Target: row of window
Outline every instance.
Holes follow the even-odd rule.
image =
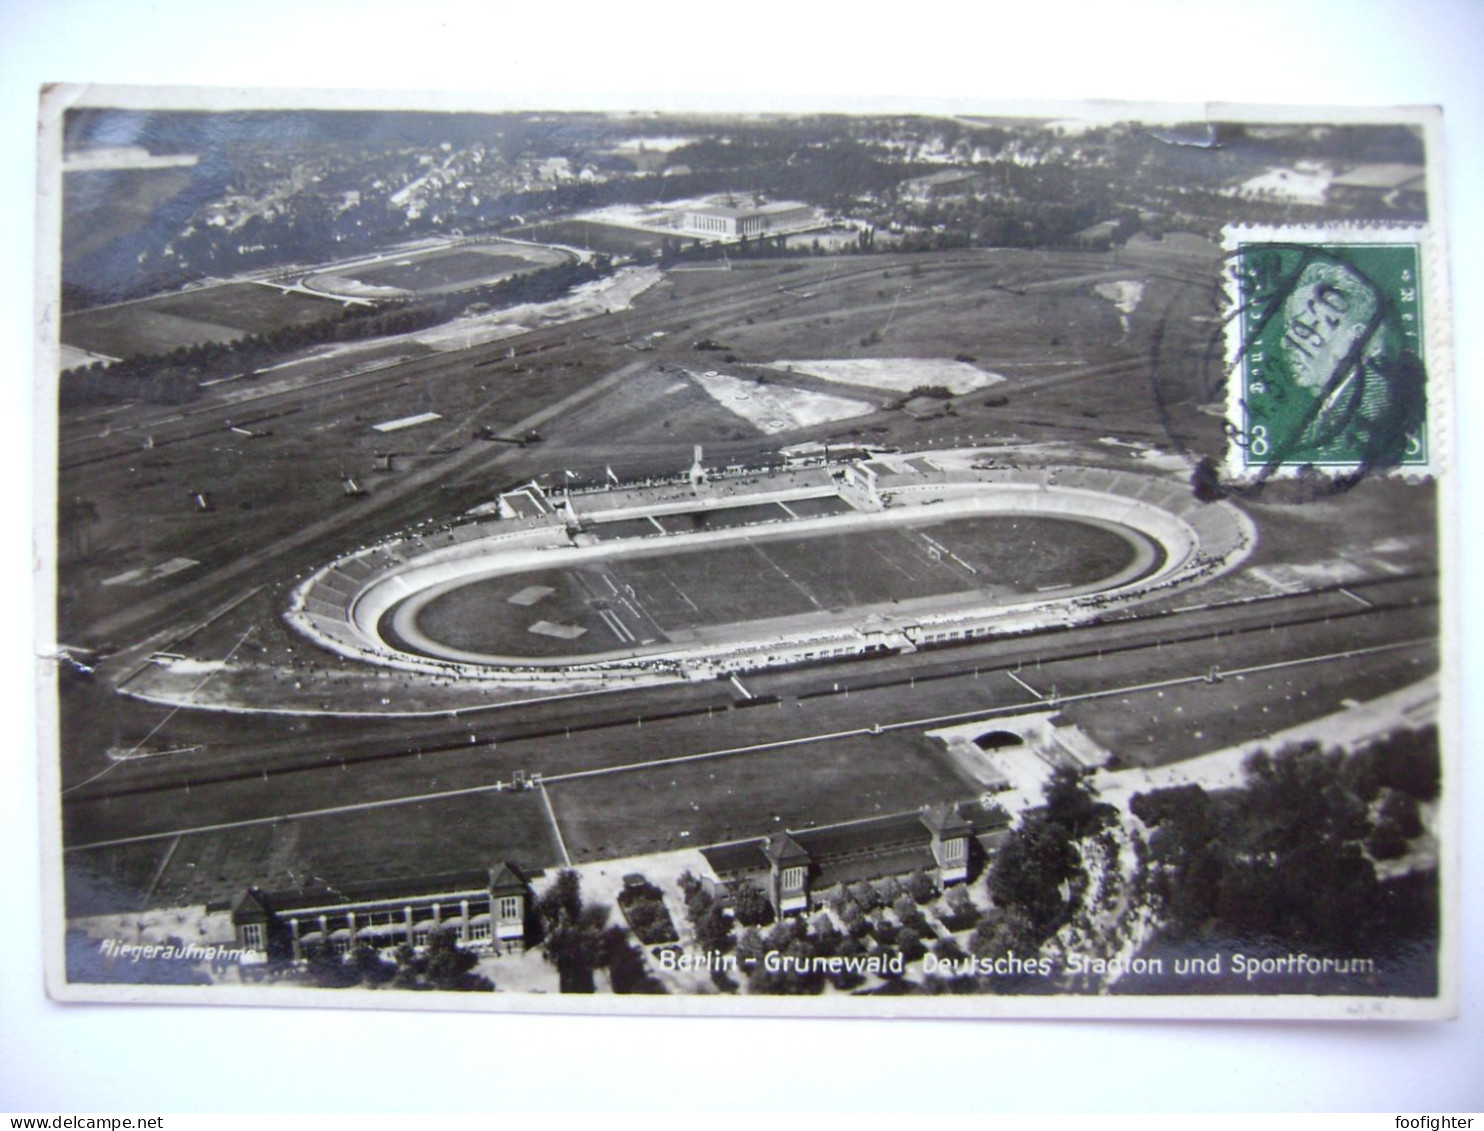
[[[963,838],[952,838],[943,842],[943,863],[948,864],[961,864],[967,860],[967,840]],[[795,892],[803,889],[807,868],[803,866],[792,866],[781,870],[781,887],[784,892]],[[872,854],[880,848],[851,854],[853,856],[863,856]]]
[[[331,947],[338,953],[346,953],[354,944],[349,925],[354,921],[356,938],[393,946],[405,941],[406,911],[385,910],[348,915],[338,930],[329,933],[329,916],[306,920],[292,919],[290,923],[301,931],[308,930],[301,936],[305,942],[323,938],[328,932]],[[445,917],[443,905],[433,904],[430,909],[436,918],[425,918],[412,923],[412,938],[415,945],[426,945],[431,932],[446,925],[471,942],[492,938],[492,926],[488,911],[489,905],[481,901],[471,901],[468,906],[469,916],[467,925],[462,914],[463,904],[451,905],[456,913]],[[521,896],[501,896],[494,903],[500,922],[520,922],[523,914]],[[266,933],[264,924],[249,923],[241,925],[240,936],[244,949],[266,950]]]

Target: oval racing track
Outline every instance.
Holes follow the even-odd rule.
[[[1205,581],[1239,564],[1256,542],[1249,517],[1230,503],[1197,504],[1185,488],[1151,477],[1096,468],[961,472],[945,481],[901,485],[883,496],[877,509],[751,526],[574,544],[562,524],[503,520],[459,527],[439,536],[407,536],[358,551],[320,569],[297,589],[286,620],[321,645],[340,655],[411,671],[536,683],[619,678],[702,678],[730,671],[1069,623]],[[679,641],[665,640],[563,656],[504,655],[455,647],[425,634],[417,619],[430,602],[465,586],[509,574],[572,569],[635,557],[697,552],[746,541],[767,542],[944,522],[959,518],[1024,515],[1071,520],[1118,533],[1133,547],[1132,559],[1109,576],[1050,594],[1018,594],[1012,601],[973,591],[824,613],[739,622]]]

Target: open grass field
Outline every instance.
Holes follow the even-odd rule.
[[[340,274],[371,285],[395,287],[406,291],[427,292],[497,279],[532,266],[532,262],[525,257],[470,249],[461,249],[442,253],[426,254],[376,265],[342,270]]]
[[[561,862],[539,793],[529,792],[487,793],[309,818],[294,819],[82,852],[69,857],[71,914],[93,914],[149,906],[178,906],[230,898],[252,883],[269,890],[318,883],[338,884],[486,868],[505,859],[539,869]]]
[[[270,286],[253,283],[238,283],[200,288],[126,304],[63,315],[60,339],[69,345],[117,358],[140,354],[157,354],[208,341],[227,341],[296,324],[312,322],[337,314],[341,309],[339,302],[306,294],[285,292]]]
[[[1412,647],[1329,662],[1319,674],[1301,667],[1232,677],[1218,683],[1194,683],[1170,689],[1069,706],[1065,714],[1126,765],[1164,765],[1236,745],[1256,734],[1270,733],[1346,709],[1347,702],[1364,702],[1410,684],[1436,671],[1437,649],[1431,642]],[[1192,648],[1186,658],[1186,674],[1204,658],[1225,670],[1272,661],[1272,652],[1262,653],[1253,641],[1230,643],[1224,640],[1212,643],[1203,656]],[[1065,695],[1086,684],[1059,667],[1042,671],[1042,683],[1056,679],[1058,692]],[[1347,647],[1346,641],[1336,639],[1337,650]],[[1413,635],[1425,635],[1420,626]]]
[[[1117,573],[1134,559],[1133,535],[1086,523],[1029,516],[984,516],[877,529],[788,537],[786,528],[761,528],[756,539],[665,553],[663,547],[577,569],[514,574],[472,582],[433,599],[420,612],[418,626],[430,638],[465,650],[507,655],[531,655],[532,623],[544,621],[578,625],[587,631],[576,640],[538,644],[543,656],[606,651],[663,634],[671,638],[691,630],[772,618],[825,613],[945,594],[985,594],[988,600],[1011,600],[1049,587],[1080,586]],[[536,606],[511,606],[510,596],[537,583],[554,590]],[[780,507],[737,507],[736,521],[784,515]],[[720,524],[731,512],[696,513],[707,527]],[[616,618],[629,634],[627,639],[612,624]]]
[[[561,244],[611,255],[630,255],[644,252],[659,253],[664,237],[658,233],[650,233],[634,229],[580,220],[563,220],[513,229],[508,234],[519,238]]]
[[[559,783],[547,787],[563,838],[574,862],[699,846],[722,841],[908,809],[927,803],[973,796],[976,787],[956,774],[924,738],[903,736],[857,736],[784,749]]]
[[[67,315],[62,318],[61,339],[68,345],[113,358],[170,353],[176,348],[208,342],[229,342],[245,336],[245,332],[239,328],[182,316],[151,308],[143,303],[132,303]]]
[[[285,291],[271,285],[252,283],[235,283],[193,290],[146,301],[148,306],[185,317],[228,325],[249,333],[265,333],[290,325],[305,324],[338,314],[343,308],[339,302],[306,293]]]
[[[484,424],[501,431],[545,405],[583,387],[602,371],[559,362],[530,364],[517,373],[497,365],[475,370],[455,355],[411,363],[397,378],[363,382],[332,381],[269,409],[227,404],[150,432],[157,447],[140,455],[144,431],[111,433],[93,444],[102,452],[72,466],[64,453],[61,492],[89,500],[96,514],[89,538],[102,551],[64,572],[59,613],[67,634],[117,602],[117,593],[98,585],[105,578],[176,557],[190,557],[207,569],[231,563],[247,545],[291,535],[313,521],[341,517],[358,503],[343,494],[343,477],[352,476],[373,495],[427,463],[475,444],[478,455],[494,460],[513,449],[470,440],[473,430]],[[406,504],[413,509],[382,521],[394,526],[414,515],[420,520],[492,499],[494,485],[484,477],[463,495],[434,491]],[[440,413],[441,421],[392,436],[373,431],[373,423],[424,412]],[[396,473],[376,472],[377,455],[398,452]],[[215,510],[201,514],[192,500],[197,491],[210,496]],[[239,422],[259,434],[250,438],[229,429]],[[383,527],[373,521],[361,537],[375,537]]]

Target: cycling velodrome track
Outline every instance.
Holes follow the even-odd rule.
[[[1203,582],[1237,566],[1255,546],[1256,530],[1246,514],[1230,502],[1199,503],[1183,483],[1130,472],[1080,467],[899,472],[870,481],[856,474],[836,490],[826,476],[814,496],[836,493],[855,508],[846,513],[716,529],[656,533],[640,537],[574,538],[560,514],[524,519],[493,519],[393,537],[341,557],[318,570],[295,589],[285,620],[322,647],[348,658],[408,671],[543,686],[711,677],[733,672],[1070,624]],[[463,586],[511,574],[599,568],[637,554],[652,557],[748,542],[762,543],[1009,514],[1068,520],[1120,533],[1133,549],[1130,561],[1102,579],[1049,592],[991,596],[988,590],[904,599],[890,603],[747,621],[629,642],[606,652],[574,646],[569,655],[497,655],[459,649],[422,632],[418,617],[429,602]],[[643,492],[624,492],[636,505],[585,509],[583,496],[572,495],[570,507],[586,524],[676,512],[674,503],[645,507]],[[688,501],[691,511],[799,498],[799,492],[770,491],[763,487]],[[504,604],[495,615],[526,615]]]

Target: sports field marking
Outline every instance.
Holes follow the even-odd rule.
[[[1043,699],[1046,697],[1012,671],[1006,671],[1005,674],[1012,680],[1038,699]]]
[[[621,643],[633,643],[635,638],[615,615],[608,609],[598,609],[598,614],[603,623],[611,630]]]
[[[539,786],[544,808],[555,839],[565,865],[570,868],[572,862],[559,826],[550,798],[543,781]]]
[[[774,571],[804,596],[815,609],[823,611],[825,607],[819,603],[812,593],[793,577],[768,555],[767,551],[749,538],[747,542],[766,563]]]
[[[127,762],[150,742],[159,731],[166,726],[182,708],[188,705],[194,698],[219,671],[225,669],[234,655],[257,629],[257,624],[249,626],[223,658],[219,666],[213,666],[178,705],[174,707],[137,743],[124,755],[97,773],[60,791],[64,796],[103,777],[116,767]]]
[[[677,584],[665,574],[665,581],[688,607],[693,611],[699,613],[699,608]]]

